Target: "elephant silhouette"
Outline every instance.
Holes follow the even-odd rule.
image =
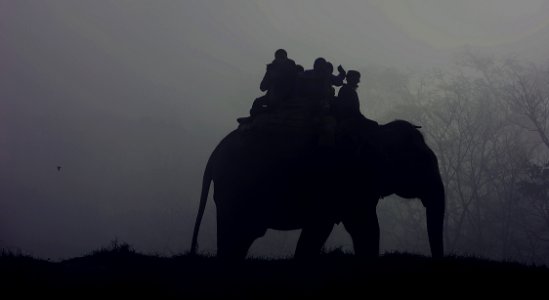
[[[206,204],[211,182],[214,182],[214,201],[216,205],[217,229],[217,257],[243,260],[255,239],[264,235],[267,229],[284,230],[302,229],[295,252],[295,258],[310,258],[319,254],[334,225],[341,221],[352,239],[355,255],[365,257],[377,257],[379,253],[379,228],[376,209],[379,199],[394,194],[407,198],[419,198],[426,209],[427,228],[432,257],[443,257],[443,224],[445,205],[445,195],[436,155],[427,145],[418,127],[406,121],[398,120],[386,124],[373,126],[365,121],[351,133],[338,131],[334,147],[320,147],[313,135],[293,132],[258,134],[237,130],[230,133],[220,142],[211,155],[204,172],[200,202],[192,239],[191,254],[196,253],[198,233]]]

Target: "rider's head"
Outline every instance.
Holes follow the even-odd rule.
[[[349,70],[346,75],[346,80],[348,84],[355,85],[359,83],[361,74],[358,71],[354,70]]]
[[[275,51],[275,59],[286,59],[287,57],[287,52],[283,49],[279,49]]]
[[[318,57],[314,62],[313,69],[318,72],[324,72],[326,69],[326,63],[327,63],[325,59],[321,57]]]

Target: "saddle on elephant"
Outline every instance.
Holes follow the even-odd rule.
[[[319,118],[318,114],[315,114],[311,108],[312,104],[307,98],[293,97],[277,104],[276,107],[273,107],[267,111],[256,115],[247,122],[240,122],[238,130],[264,135],[294,134],[303,135],[310,135],[315,134],[318,126]]]
[[[268,111],[256,115],[247,122],[239,122],[238,131],[245,134],[259,138],[276,140],[281,139],[288,140],[297,139],[303,142],[313,140],[317,146],[333,147],[342,136],[358,140],[366,139],[373,139],[377,132],[379,125],[378,123],[365,117],[361,114],[348,119],[338,119],[330,110],[320,110],[314,106],[318,104],[306,98],[292,98],[281,103]]]

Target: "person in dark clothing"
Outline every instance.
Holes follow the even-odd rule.
[[[346,72],[345,71],[341,65],[338,66],[338,75],[334,75],[333,72],[333,65],[329,62],[327,62],[326,67],[327,67],[327,71],[326,76],[328,76],[327,80],[328,80],[330,88],[329,86],[329,100],[330,104],[332,102],[334,97],[335,97],[335,90],[334,86],[335,86],[339,87],[343,85],[343,82],[346,76]]]
[[[302,73],[302,77],[306,80],[302,81],[303,84],[301,93],[310,98],[321,99],[329,98],[335,96],[335,91],[332,86],[342,86],[347,73],[340,64],[338,67],[338,75],[333,75],[333,65],[321,57],[316,59],[312,70],[308,70]]]
[[[333,65],[329,62],[327,62],[328,72],[328,73],[330,77],[330,83],[334,86],[335,86],[339,87],[343,85],[343,82],[346,77],[346,72],[343,67],[340,64],[337,69],[338,71],[338,75],[333,75]]]
[[[305,71],[303,66],[299,64],[297,64],[296,66],[297,72],[298,77],[300,75]]]
[[[313,69],[304,71],[299,77],[297,87],[297,94],[300,99],[306,101],[308,109],[316,124],[318,131],[318,142],[320,146],[331,148],[334,144],[335,132],[335,119],[329,114],[330,110],[330,103],[334,95],[332,77],[333,66],[323,58],[319,57],[314,61]]]
[[[250,116],[253,117],[261,113],[266,112],[272,109],[278,104],[291,96],[294,90],[296,80],[300,69],[293,60],[287,57],[287,52],[283,49],[278,49],[275,53],[275,57],[273,61],[267,65],[266,72],[260,84],[260,90],[263,92],[268,92],[265,95],[255,99],[250,110]],[[238,118],[239,123],[247,122],[251,121],[252,118]]]
[[[313,112],[319,112],[325,109],[330,93],[330,88],[329,69],[327,61],[324,58],[320,57],[314,61],[313,69],[302,72],[299,77],[298,82],[298,91],[297,93],[299,97],[305,98],[314,105],[312,108]]]
[[[273,104],[288,98],[293,91],[294,83],[297,77],[298,69],[295,62],[287,57],[287,53],[284,49],[280,49],[275,52],[275,59],[271,63],[267,65],[267,69],[260,86],[260,90],[267,93],[270,102]]]
[[[359,98],[356,90],[360,81],[360,73],[357,71],[351,70],[347,72],[346,79],[346,83],[340,89],[338,95],[331,104],[331,111],[337,122],[337,129],[339,136],[345,136],[353,142],[351,143],[356,145],[360,144],[360,139],[365,138],[371,141],[376,140],[374,138],[378,131],[378,123],[365,117],[361,112]]]
[[[353,70],[349,70],[346,75],[346,83],[340,88],[337,99],[332,102],[332,109],[335,116],[338,121],[346,119],[354,118],[362,116],[360,109],[360,104],[358,95],[356,90],[360,81],[360,72]]]

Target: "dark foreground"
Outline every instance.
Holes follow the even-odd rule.
[[[449,257],[439,260],[407,254],[387,254],[374,261],[359,260],[352,255],[335,252],[322,255],[318,260],[303,262],[286,259],[273,260],[253,259],[238,263],[221,262],[211,257],[196,257],[185,255],[168,258],[140,254],[123,245],[107,250],[100,250],[86,256],[55,263],[24,256],[4,253],[0,258],[0,295],[23,296],[33,295],[46,296],[65,296],[73,298],[127,296],[176,296],[189,299],[206,298],[228,298],[283,299],[301,297],[343,299],[388,297],[396,295],[410,297],[443,297],[460,295],[464,296],[521,294],[533,296],[545,291],[549,285],[549,268],[460,257]]]

